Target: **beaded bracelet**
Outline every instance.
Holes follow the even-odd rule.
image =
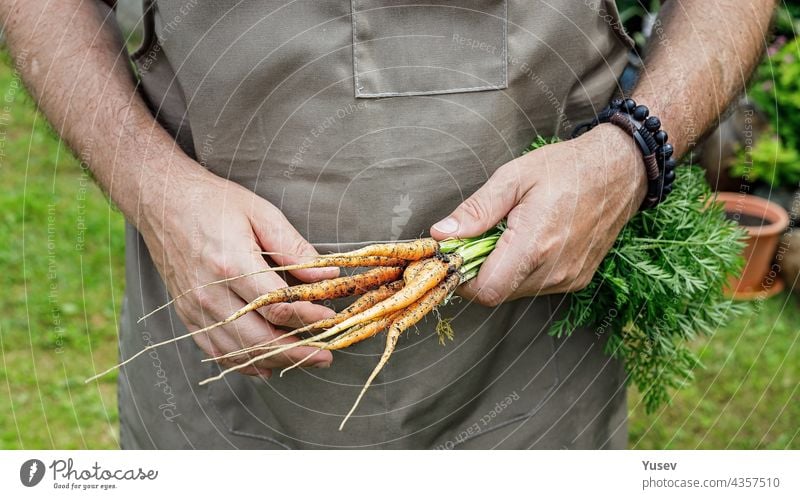
[[[613,124],[632,136],[643,155],[648,182],[648,192],[639,210],[652,208],[662,201],[671,193],[675,176],[676,161],[671,159],[674,149],[672,144],[668,143],[668,135],[666,131],[660,129],[662,123],[658,117],[649,115],[649,109],[643,105],[637,105],[633,99],[626,99],[616,98],[591,121],[577,126],[571,135],[574,138],[602,123],[609,123]]]

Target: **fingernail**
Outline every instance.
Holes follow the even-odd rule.
[[[329,368],[331,365],[332,364],[328,361],[324,361],[312,365],[311,367],[316,368]]]
[[[448,217],[434,225],[432,228],[442,233],[451,234],[457,232],[459,228],[459,224],[457,220],[452,217]]]

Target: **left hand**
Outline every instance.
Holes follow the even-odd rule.
[[[613,125],[603,124],[575,139],[541,147],[500,167],[479,190],[466,200],[448,217],[432,227],[431,234],[435,239],[478,236],[507,216],[508,226],[476,278],[461,287],[458,294],[487,306],[494,306],[517,298],[581,290],[588,284],[625,223],[637,212],[646,192],[646,177],[642,157],[633,139]]]

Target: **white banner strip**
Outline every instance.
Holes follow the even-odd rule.
[[[754,497],[761,498],[800,498],[800,451],[513,451],[509,452],[387,451],[51,451],[1,451],[0,456],[0,489],[7,498],[67,497],[162,498],[190,494],[194,497],[343,497],[398,498],[409,499],[439,497],[540,497],[544,494],[586,494],[585,497],[720,498]]]

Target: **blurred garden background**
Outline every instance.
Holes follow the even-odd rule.
[[[87,169],[61,143],[25,91],[5,48],[0,46],[0,166],[4,182],[0,200],[0,378],[0,449],[29,448],[118,448],[116,378],[111,375],[87,386],[82,381],[96,370],[114,364],[117,356],[117,325],[124,285],[124,220],[94,184]],[[630,394],[630,448],[689,449],[701,448],[764,449],[800,448],[800,345],[800,299],[790,291],[797,282],[785,278],[786,290],[772,297],[749,302],[747,312],[713,334],[696,340],[692,346],[705,366],[697,371],[695,381],[676,393],[670,405],[654,414],[645,414],[635,391]],[[726,143],[728,155],[716,155],[709,175],[713,183],[741,182],[742,168],[749,165],[747,185],[769,197],[782,197],[790,204],[800,184],[800,47],[794,40],[800,20],[800,8],[790,1],[781,8],[766,59],[751,83],[751,90],[743,105],[755,105],[764,124],[752,152]],[[621,16],[642,48],[659,2],[620,1]],[[122,12],[131,27],[136,21],[135,9]],[[723,150],[724,136],[713,150]]]

